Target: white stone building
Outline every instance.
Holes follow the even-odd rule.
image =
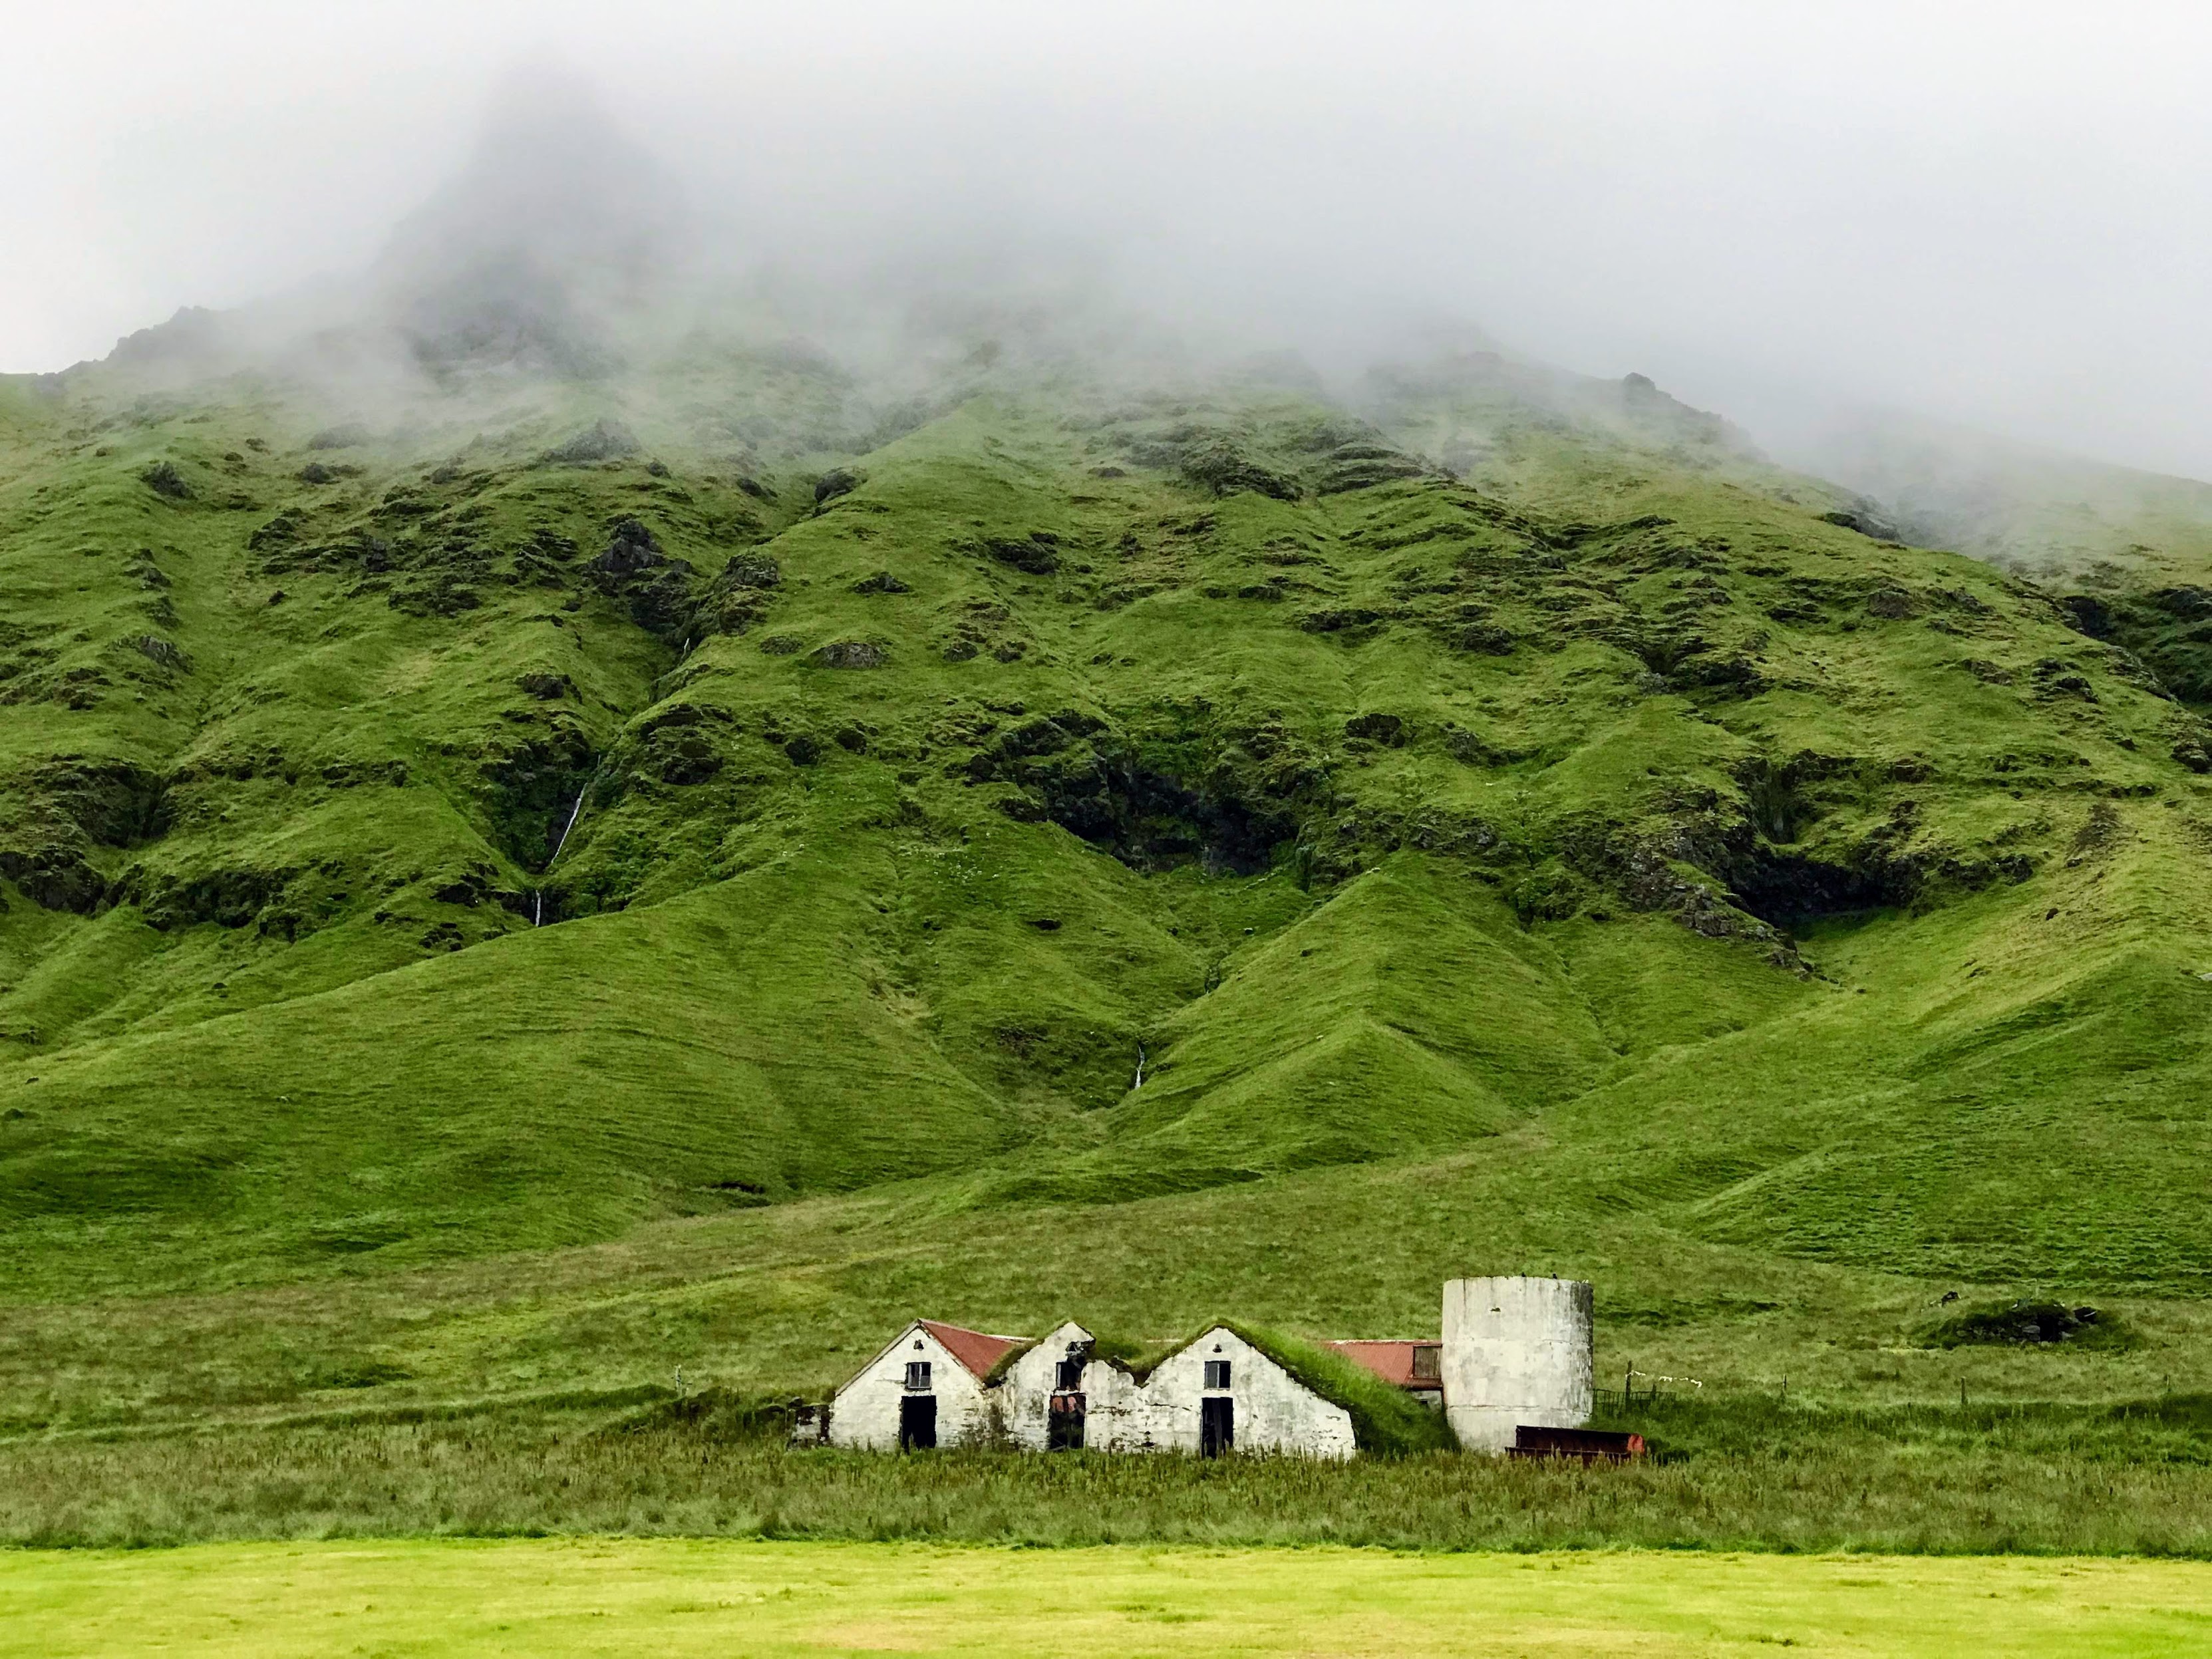
[[[1351,1459],[1358,1453],[1352,1416],[1226,1326],[1216,1325],[1173,1352],[1137,1384],[1127,1410],[1096,1443],[1104,1450],[1179,1450],[1208,1456],[1234,1452],[1288,1455],[1328,1460]],[[1091,1370],[1121,1368],[1094,1361]]]
[[[933,1321],[916,1320],[837,1391],[831,1402],[825,1440],[834,1446],[882,1450],[903,1450],[989,1442],[1000,1432],[998,1412],[1000,1397],[991,1374],[1009,1352],[1023,1346],[1024,1339],[976,1332]]]
[[[1358,1455],[1352,1416],[1226,1326],[1214,1326],[1171,1352],[1141,1378],[1119,1360],[1097,1356],[1091,1332],[1071,1321],[1037,1340],[981,1333],[932,1321],[915,1321],[838,1390],[830,1404],[826,1434],[810,1416],[797,1437],[857,1449],[900,1450],[967,1444],[1003,1444],[1033,1450],[1179,1451],[1208,1456],[1241,1451],[1340,1460]]]

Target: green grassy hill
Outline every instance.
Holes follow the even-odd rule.
[[[2049,1358],[2062,1389],[2201,1357],[2212,957],[2212,738],[2152,665],[2017,574],[1862,533],[1849,493],[1767,465],[1729,428],[1648,386],[1572,381],[1473,356],[1385,374],[1346,404],[1230,381],[1163,392],[978,349],[910,398],[881,399],[817,353],[692,343],[599,381],[473,380],[398,405],[245,374],[161,392],[125,362],[0,386],[0,1416],[28,1424],[309,1398],[361,1379],[431,1395],[657,1376],[678,1362],[769,1388],[810,1385],[908,1311],[1020,1330],[1069,1312],[1160,1334],[1224,1310],[1310,1337],[1431,1330],[1443,1273],[1538,1267],[1596,1278],[1607,1341],[1746,1377],[1776,1364],[1845,1383],[1955,1285],[2130,1298],[2159,1358]]]

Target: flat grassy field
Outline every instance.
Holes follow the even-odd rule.
[[[2159,1656],[2212,1651],[2212,1565],[2132,1560],[1719,1556],[1624,1553],[1421,1556],[1353,1551],[1200,1551],[1125,1547],[1053,1552],[677,1540],[526,1540],[223,1546],[161,1552],[0,1554],[0,1653],[52,1656],[141,1652],[310,1655],[960,1653],[1528,1655],[1600,1652],[1656,1656],[1751,1652],[1772,1645],[1829,1654]]]

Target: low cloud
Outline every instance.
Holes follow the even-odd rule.
[[[1822,14],[1753,5],[1114,8],[837,5],[783,12],[663,4],[337,7],[307,30],[290,9],[235,0],[163,27],[161,8],[15,24],[36,86],[0,119],[12,155],[0,200],[21,257],[0,271],[0,366],[55,369],[185,305],[350,304],[410,337],[459,342],[520,326],[556,352],[633,302],[774,292],[787,310],[884,319],[902,306],[1042,305],[1060,317],[1133,319],[1223,351],[1291,345],[1325,368],[1433,327],[1478,328],[1525,355],[1608,377],[1641,369],[1692,403],[1728,410],[1781,450],[1814,459],[1838,412],[1889,406],[2137,465],[2212,476],[2212,323],[2198,297],[2212,234],[2201,178],[2212,157],[2212,117],[2192,80],[2212,44],[2212,20],[2179,10],[2093,15],[2071,8],[1864,6]]]

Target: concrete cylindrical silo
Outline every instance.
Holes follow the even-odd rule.
[[[1588,1422],[1593,1406],[1593,1286],[1588,1282],[1514,1276],[1452,1279],[1443,1285],[1441,1366],[1447,1418],[1462,1448],[1498,1452],[1511,1447],[1517,1426],[1578,1427]]]

